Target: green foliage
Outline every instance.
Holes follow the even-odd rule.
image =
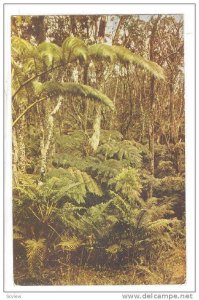
[[[67,251],[74,251],[78,249],[82,244],[82,241],[75,236],[73,237],[69,237],[63,236],[60,243],[57,246],[61,247],[62,250]]]
[[[116,177],[109,180],[109,184],[110,186],[114,186],[115,191],[117,192],[121,192],[122,195],[133,201],[135,201],[139,199],[141,190],[141,183],[139,175],[137,170],[132,168],[127,168],[129,169],[123,169],[121,173],[119,173]]]
[[[24,60],[33,56],[35,51],[35,47],[30,43],[27,41],[16,36],[13,36],[12,39],[12,56],[15,60],[19,59],[20,60]]]
[[[107,180],[114,177],[121,172],[123,168],[129,166],[127,165],[129,164],[124,161],[118,161],[114,159],[108,159],[110,160],[106,160],[99,162],[101,163],[95,163],[88,167],[89,172],[90,172],[94,175],[102,182],[107,182]]]
[[[78,59],[81,61],[85,61],[87,60],[88,52],[87,48],[83,40],[80,39],[76,37],[68,37],[63,43],[62,45],[63,57],[66,62],[71,62],[77,59]]]
[[[123,138],[123,136],[119,131],[115,130],[105,130],[101,129],[100,142],[100,144],[104,144],[105,143],[114,141],[117,142],[121,141]]]
[[[55,201],[59,201],[60,199],[69,198],[69,199],[74,201],[79,204],[84,203],[87,193],[91,193],[96,195],[97,196],[102,196],[102,192],[101,190],[91,176],[89,176],[86,172],[82,172],[79,170],[74,168],[70,168],[66,170],[63,170],[51,171],[48,175],[50,179],[47,182],[48,186],[52,181],[53,186],[53,190],[57,192],[56,193],[54,197]],[[42,188],[43,190],[43,185]]]
[[[88,53],[91,58],[96,60],[99,61],[103,60],[107,60],[112,63],[116,62],[118,60],[120,63],[125,64],[129,64],[131,63],[137,65],[145,70],[149,71],[152,75],[159,79],[165,79],[165,76],[164,71],[161,66],[160,66],[156,63],[146,59],[132,52],[128,49],[122,46],[111,46],[104,44],[94,44],[88,48]]]
[[[136,54],[135,54],[128,49],[124,47],[120,46],[112,46],[118,58],[122,63],[127,64],[132,63],[137,65],[148,71],[153,75],[159,79],[165,79],[164,70],[156,63],[148,60]]]
[[[45,82],[42,86],[41,93],[42,91],[42,95],[57,96],[61,95],[63,96],[67,95],[80,96],[83,98],[89,98],[96,101],[100,102],[107,106],[113,110],[114,106],[111,100],[105,95],[99,91],[89,86],[81,84],[73,83],[61,83],[53,81],[48,81],[50,82]]]
[[[48,200],[55,203],[64,198],[72,200],[78,203],[84,202],[86,196],[88,192],[97,196],[102,196],[102,192],[100,188],[92,177],[85,172],[81,172],[81,171],[75,168],[69,168],[66,170],[59,168],[60,169],[55,169],[49,172],[45,183],[41,185],[36,185],[36,181],[32,179],[31,175],[27,175],[22,177],[23,179],[18,186],[14,188],[15,201],[19,206],[24,204],[24,201],[28,200],[30,204],[30,201],[41,203]]]
[[[116,54],[113,50],[112,46],[111,46],[104,44],[95,44],[88,47],[88,51],[89,57],[90,57],[95,60],[99,61],[106,60],[112,63],[114,63],[115,62],[117,58]]]
[[[37,51],[39,56],[44,63],[47,67],[55,66],[56,64],[60,64],[62,56],[62,52],[60,47],[53,43],[48,42],[44,42],[40,44],[39,44],[37,48]]]
[[[37,240],[31,239],[33,240],[26,240],[25,243],[26,252],[28,265],[30,274],[32,277],[38,276],[38,273],[43,265],[44,260],[46,256],[46,241],[45,239],[41,239]]]
[[[136,68],[129,67],[130,64],[140,67],[158,79],[165,79],[164,71],[159,65],[144,58],[121,46],[111,46],[99,43],[87,47],[84,41],[76,37],[68,37],[59,48],[56,44],[44,42],[36,46],[16,36],[12,40],[12,80],[13,92],[18,90],[14,107],[14,115],[20,114],[19,104],[25,108],[42,97],[50,98],[51,100],[34,105],[34,114],[30,114],[22,128],[18,122],[16,133],[22,134],[16,141],[25,143],[26,171],[34,174],[23,174],[17,172],[18,180],[13,188],[13,201],[14,223],[13,234],[16,260],[28,266],[30,278],[34,278],[43,271],[45,262],[49,271],[53,262],[60,271],[66,265],[67,273],[78,265],[78,274],[89,265],[95,268],[116,268],[125,264],[132,265],[132,276],[142,278],[147,283],[165,281],[157,276],[156,263],[163,257],[176,251],[176,243],[182,242],[185,237],[184,230],[184,166],[182,162],[184,158],[184,144],[180,142],[174,145],[155,144],[155,171],[153,175],[149,166],[152,157],[148,145],[148,132],[147,128],[150,122],[149,97],[149,84],[142,90],[146,80],[150,78],[143,73],[142,78]],[[75,65],[78,70],[80,81],[84,78],[84,82],[89,82],[89,70],[85,68],[91,60],[95,63],[95,68],[101,67],[101,62],[120,65],[123,69],[128,68],[129,78],[123,76],[116,78],[112,75],[102,87],[110,98],[94,88],[80,83],[71,83],[70,73]],[[48,163],[47,173],[42,180],[39,174],[42,143],[47,141],[48,133],[46,124],[54,105],[55,97],[62,97],[62,110],[57,111],[51,141],[55,150],[49,148],[52,164]],[[96,152],[88,151],[89,140],[93,133],[92,122],[95,105],[80,101],[78,97],[94,100],[107,106],[113,111],[117,106],[117,114],[111,116],[109,111],[102,110],[102,125],[99,148]],[[127,133],[122,134],[116,130],[107,130],[107,128],[117,129],[126,123],[119,119],[127,119],[134,120]],[[159,83],[154,83],[157,94],[157,110],[160,100]],[[130,77],[135,71],[140,80],[134,83]],[[143,132],[137,131],[136,125],[142,117],[144,122],[138,126]],[[153,189],[153,197],[149,198],[151,185]],[[64,122],[68,126],[64,136]],[[82,130],[77,130],[77,124],[81,124]],[[24,128],[28,128],[28,132],[22,135]],[[162,115],[167,108],[163,104]],[[23,86],[26,81],[33,78],[33,80]],[[143,145],[136,140],[147,142]],[[71,119],[64,120],[69,114]],[[132,111],[126,111],[131,105]],[[79,121],[72,121],[77,117]],[[130,140],[123,140],[128,136]],[[156,127],[154,133],[158,133]]]
[[[128,160],[132,167],[137,167],[138,169],[141,165],[141,158],[139,149],[133,145],[134,144],[130,141],[125,140],[120,142],[113,141],[106,143],[105,143],[98,148],[98,153],[99,153],[103,154],[106,158],[107,159],[113,158],[119,160]]]
[[[155,193],[161,197],[161,196],[166,195],[170,196],[176,194],[176,193],[180,194],[184,192],[184,188],[185,184],[184,178],[175,176],[168,176],[160,179],[156,179],[155,189]]]
[[[175,175],[176,171],[175,173],[175,170],[173,166],[173,163],[170,161],[160,161],[157,167],[157,168],[156,172],[158,177],[162,178],[166,176],[170,176]]]

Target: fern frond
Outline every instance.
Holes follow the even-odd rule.
[[[99,197],[103,196],[102,195],[102,191],[93,178],[85,172],[83,172],[75,168],[68,168],[67,170],[63,170],[61,169],[58,171],[62,173],[61,178],[57,178],[56,181],[56,186],[53,186],[53,189],[55,193],[52,200],[56,202],[64,198],[68,198],[74,201],[79,204],[85,202],[85,200],[87,193],[91,193]],[[52,178],[48,180],[47,180],[46,184],[41,187],[48,185],[48,181],[52,179]],[[50,176],[52,172],[48,174]]]
[[[87,47],[84,42],[84,41],[76,37],[68,37],[63,43],[62,45],[63,59],[67,61],[65,62],[71,62],[77,59],[78,59],[81,61],[87,61],[88,52]]]
[[[185,184],[185,180],[183,177],[175,176],[166,176],[168,177],[160,178],[156,178],[156,181],[154,187],[155,195],[161,197],[165,195],[170,196],[171,194],[171,196],[175,194],[183,194],[184,192]]]
[[[127,168],[129,169],[123,169],[121,173],[119,173],[116,177],[109,180],[109,186],[114,186],[116,192],[121,192],[123,196],[127,197],[127,198],[132,200],[134,202],[138,201],[140,204],[141,198],[139,201],[139,198],[141,190],[141,183],[139,175],[137,170],[132,168]]]
[[[136,167],[137,168],[141,167],[141,159],[140,150],[136,147],[135,147],[131,141],[124,140],[122,141],[110,141],[98,147],[98,153],[99,153],[103,154],[106,158],[107,159],[112,158],[120,160],[127,160],[132,167]]]
[[[36,48],[31,44],[27,41],[23,39],[16,36],[15,36],[13,37],[12,38],[11,43],[12,49],[11,47],[12,53],[12,57],[14,58],[18,58],[20,60],[24,60],[25,58],[33,56],[34,53]]]
[[[132,63],[139,66],[148,71],[154,76],[159,79],[165,79],[165,76],[163,68],[156,63],[152,61],[146,59],[136,54],[135,54],[128,49],[124,47],[120,46],[112,46],[120,62],[126,64]]]
[[[148,230],[154,234],[162,234],[165,230],[170,231],[171,231],[172,227],[175,224],[179,223],[179,219],[178,221],[177,218],[173,218],[175,219],[159,219],[155,221],[148,224]]]
[[[110,160],[106,160],[99,163],[95,163],[88,167],[88,169],[91,173],[96,174],[97,172],[97,178],[102,182],[107,182],[107,180],[114,177],[119,174],[126,165],[126,164],[123,163],[123,161],[119,161],[112,159],[108,159]]]
[[[13,240],[19,240],[19,241],[23,240],[24,236],[24,232],[23,228],[19,227],[21,226],[14,225],[13,228]]]
[[[25,242],[25,246],[27,258],[28,265],[29,267],[29,271],[32,276],[35,277],[42,266],[45,258],[46,250],[46,241],[45,239],[41,239],[37,240],[33,239],[31,240],[26,240]]]
[[[111,46],[104,44],[95,44],[88,47],[88,53],[91,58],[98,61],[105,60],[110,61],[108,62],[114,63],[116,61],[117,57],[117,56],[112,47],[113,46]]]
[[[42,60],[44,61],[45,65],[49,67],[55,64],[60,63],[62,56],[62,52],[60,47],[53,43],[48,42],[44,42],[40,44],[39,44],[37,48],[37,51]]]
[[[67,95],[80,96],[84,98],[89,98],[96,101],[100,102],[108,107],[113,110],[114,109],[114,105],[110,98],[109,98],[104,94],[99,91],[98,90],[86,85],[74,83],[60,83],[52,81],[48,81],[43,84],[42,89],[42,93],[45,94],[58,96],[59,95]]]
[[[61,250],[70,251],[74,251],[78,249],[82,244],[82,240],[78,239],[76,236],[70,237],[64,237],[66,236],[62,237],[61,242],[57,245],[63,249]]]

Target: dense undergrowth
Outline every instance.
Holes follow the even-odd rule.
[[[84,151],[86,140],[81,131],[75,131],[69,134],[57,137],[54,156],[49,167],[49,171],[42,186],[38,184],[39,176],[35,174],[21,174],[19,186],[14,189],[14,240],[16,284],[120,284],[184,283],[184,237],[184,177],[178,173],[175,164],[175,156],[164,146],[158,145],[155,159],[156,169],[156,175],[153,179],[148,171],[149,153],[146,145],[142,145],[134,141],[124,140],[119,132],[103,131],[100,145],[96,154],[86,155]],[[154,198],[148,199],[147,192],[150,181],[154,180]],[[18,271],[24,270],[28,276],[18,278]],[[103,275],[99,280],[99,273]]]

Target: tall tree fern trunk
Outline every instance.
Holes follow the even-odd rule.
[[[47,129],[48,133],[46,139],[46,141],[42,140],[41,147],[41,170],[40,168],[41,176],[41,181],[42,181],[44,176],[45,176],[47,169],[47,163],[48,155],[52,140],[53,136],[54,122],[54,117],[55,115],[58,111],[60,107],[62,102],[62,98],[60,96],[58,102],[58,103],[50,114],[48,118],[47,125]]]
[[[18,164],[18,168],[20,172],[25,173],[26,169],[26,158],[25,141],[25,136],[24,138],[25,130],[25,116],[23,116],[20,121],[19,124],[17,132],[18,144],[18,158],[19,156]],[[24,106],[21,106],[20,111],[21,113],[24,109]]]
[[[95,116],[93,124],[93,128],[94,132],[90,140],[90,144],[93,150],[96,151],[99,145],[100,140],[101,122],[101,104],[95,104],[96,115]],[[103,43],[104,41],[105,32],[106,28],[107,17],[103,16],[102,16],[100,20],[99,26],[98,37],[98,41],[99,43]],[[101,72],[100,68],[98,76],[97,81],[99,85],[99,90],[102,90],[102,86],[104,79],[102,74],[100,74]]]
[[[96,113],[93,124],[93,128],[94,132],[90,140],[90,144],[93,150],[96,151],[99,145],[100,139],[101,123],[101,104],[96,104],[95,109],[96,109]]]

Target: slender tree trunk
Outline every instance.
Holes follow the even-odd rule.
[[[144,141],[145,135],[146,126],[145,121],[146,123],[145,118],[145,114],[143,106],[143,91],[141,88],[139,98],[139,103],[141,114],[142,118],[141,116],[142,129],[140,137],[140,142],[142,143]]]
[[[26,158],[25,141],[25,137],[24,135],[26,130],[25,129],[25,116],[23,116],[20,121],[18,127],[17,133],[18,153],[19,160],[18,161],[18,170],[23,173],[27,172],[26,171]],[[22,107],[21,105],[20,112],[24,111],[23,105]]]
[[[103,43],[104,41],[105,32],[107,20],[107,17],[105,16],[101,16],[99,26],[98,35],[99,41]]]
[[[99,104],[97,103],[95,107],[96,111],[96,114],[94,119],[93,126],[94,132],[91,138],[90,139],[90,144],[93,150],[96,151],[98,147],[100,139],[101,123],[101,104]]]
[[[149,143],[150,159],[150,172],[153,177],[154,175],[154,114],[153,110],[154,92],[154,77],[151,78],[150,89],[150,95],[151,105],[150,110],[149,127]],[[153,195],[153,184],[151,183],[149,187],[149,193],[148,197],[151,198]]]
[[[76,23],[75,16],[70,16],[71,30],[74,36],[76,36],[77,28]]]
[[[35,38],[37,42],[37,43],[41,43],[45,41],[46,37],[45,20],[45,16],[33,16],[32,19],[32,24],[34,25],[33,30],[33,35]]]
[[[152,74],[150,82],[150,108],[149,127],[149,149],[151,157],[150,160],[150,172],[153,177],[154,175],[154,121],[155,113],[154,115],[155,103],[155,78]],[[154,61],[154,41],[158,23],[161,18],[160,14],[156,19],[153,24],[152,30],[150,38],[150,60]],[[148,196],[149,198],[153,197],[153,183],[150,183]]]
[[[169,103],[170,101],[169,105],[170,121],[170,142],[173,143],[174,143],[175,139],[174,132],[174,121],[173,110],[174,112],[173,103],[173,90],[172,79],[169,84]]]
[[[119,22],[117,26],[117,28],[115,32],[115,34],[113,38],[113,45],[118,43],[119,39],[119,35],[123,25],[124,25],[126,18],[126,16],[121,16]]]
[[[50,114],[48,118],[47,125],[48,134],[46,140],[47,141],[44,141],[44,137],[41,141],[41,170],[40,168],[41,176],[41,181],[42,181],[46,173],[47,169],[47,162],[49,150],[50,148],[53,135],[54,123],[54,117],[55,115],[58,111],[60,107],[62,102],[61,97],[60,97],[57,104],[53,110]]]
[[[17,140],[16,135],[16,129],[13,129],[13,140],[12,138],[13,144],[13,177],[14,185],[17,186],[18,184],[18,168],[19,156],[19,152]]]
[[[92,148],[95,152],[97,150],[100,140],[101,122],[101,104],[96,103],[95,106],[96,113],[93,124],[93,128],[94,132],[92,136],[89,141]],[[102,16],[100,19],[98,35],[98,39],[99,43],[103,43],[105,34],[106,24],[107,17],[106,16]],[[97,80],[98,85],[100,90],[103,92],[103,87],[102,89],[103,84],[105,81],[104,77],[101,73],[101,69],[99,72],[99,76]]]
[[[88,118],[89,106],[89,102],[87,101],[85,101],[84,108],[84,131],[87,132],[87,126]],[[85,85],[89,84],[88,83],[88,69],[89,67],[87,63],[84,67],[83,74],[83,80]]]

